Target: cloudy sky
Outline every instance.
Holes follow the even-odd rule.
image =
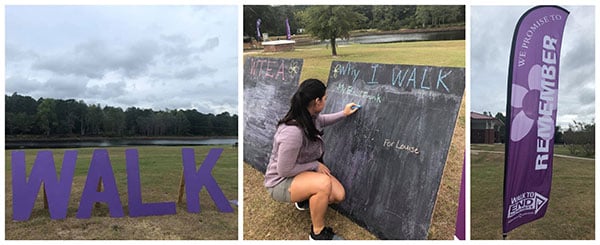
[[[132,106],[157,110],[172,109],[196,109],[201,112],[218,114],[225,111],[238,115],[237,107],[237,72],[238,62],[237,21],[238,15],[236,6],[6,6],[6,94],[17,93],[34,97],[84,100],[88,104],[97,104],[121,107],[125,109]]]
[[[509,58],[513,33],[517,20],[532,6],[518,7],[494,6],[473,6],[471,10],[471,111],[480,112],[489,111],[495,115],[498,111],[505,115],[506,105],[506,95]],[[595,51],[594,47],[595,37],[595,23],[594,7],[570,6],[561,6],[570,11],[564,32],[561,56],[561,64],[559,76],[559,89],[558,116],[557,123],[564,129],[568,128],[568,124],[575,120],[589,123],[594,119],[595,111],[594,107],[595,97],[594,85],[595,63]]]

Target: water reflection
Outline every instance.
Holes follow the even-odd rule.
[[[451,40],[461,40],[465,39],[465,31],[447,31],[445,32],[440,32],[418,33],[396,34],[374,35],[362,36],[356,37],[352,37],[347,41],[354,43],[366,44],[375,43],[389,43],[396,42],[419,41],[428,41]]]
[[[184,146],[207,145],[234,145],[238,140],[235,138],[231,139],[223,138],[214,138],[210,139],[159,139],[155,140],[133,139],[115,139],[93,140],[89,140],[47,141],[6,141],[5,144],[6,149],[55,148],[70,148],[93,147],[105,147],[128,146],[150,146],[154,145],[159,146]]]
[[[398,33],[390,34],[368,35],[363,36],[351,37],[348,39],[336,39],[336,43],[342,45],[353,43],[365,44],[386,43],[402,42],[421,41],[431,41],[454,40],[465,40],[465,30],[457,30],[455,31],[432,32],[418,33]],[[323,41],[314,41],[313,44],[327,44],[330,42],[327,40]]]

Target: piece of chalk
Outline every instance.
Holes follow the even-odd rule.
[[[360,105],[354,105],[350,108],[353,109],[357,109],[358,108],[359,109],[363,107]]]

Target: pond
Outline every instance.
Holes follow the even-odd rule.
[[[109,139],[87,140],[55,140],[33,141],[5,141],[5,149],[25,149],[48,148],[70,148],[93,147],[105,147],[128,146],[186,146],[209,145],[233,145],[238,142],[238,138],[212,138],[208,139]]]
[[[371,35],[355,37],[351,37],[348,41],[354,43],[366,44],[379,43],[407,42],[410,41],[429,41],[452,40],[461,40],[465,39],[465,33],[464,29],[459,31],[432,32],[422,33],[413,33],[395,34],[375,35]]]
[[[353,43],[365,44],[388,43],[401,42],[424,41],[458,40],[465,40],[465,30],[457,30],[455,31],[432,32],[418,33],[400,33],[390,34],[370,35],[351,37],[348,39],[336,39],[337,45],[343,45]],[[325,41],[316,41],[312,44],[327,44],[330,42],[327,40]]]

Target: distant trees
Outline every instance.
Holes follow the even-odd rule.
[[[500,142],[505,143],[506,141],[505,137],[506,135],[506,119],[504,115],[502,113],[498,112],[494,117],[496,119],[502,122],[498,129],[498,135],[500,139]],[[491,113],[488,112],[490,116],[491,116]]]
[[[460,5],[441,6],[437,5],[420,5],[416,7],[415,16],[416,20],[420,25],[422,27],[435,27],[440,26],[444,24],[460,22],[464,22],[465,14],[465,10],[464,6]]]
[[[349,38],[349,32],[357,26],[359,22],[366,19],[365,16],[357,12],[350,6],[315,5],[308,8],[301,12],[300,13],[300,17],[306,25],[305,26],[307,32],[322,40],[329,40],[333,56],[337,56],[336,42],[336,38]]]
[[[269,33],[273,35],[285,35],[287,31],[285,23],[286,17],[289,23],[291,32],[296,33],[297,28],[300,28],[299,24],[300,22],[297,18],[297,12],[307,7],[305,6],[296,6],[282,5],[278,6],[260,5],[246,5],[243,7],[244,17],[243,15],[244,21],[243,25],[244,31],[244,35],[251,37],[257,38],[257,32],[256,23],[258,19],[261,19],[260,29],[262,33]]]
[[[373,12],[374,6],[368,5],[354,5],[356,6],[351,6],[353,10],[354,11],[364,16],[365,16],[365,18],[357,21],[356,29],[373,29]],[[305,26],[302,22],[300,26]]]
[[[13,94],[11,101],[7,100],[5,102],[5,117],[6,129],[5,133],[8,134],[31,133],[37,125],[35,125],[38,105],[37,101],[30,97],[22,96],[17,94]]]
[[[587,156],[594,155],[595,149],[595,123],[588,123],[573,121],[573,124],[569,124],[569,129],[564,132],[562,137],[566,146],[569,150],[571,154],[575,155],[579,153],[579,149],[584,150],[581,152]]]
[[[42,132],[46,135],[50,135],[52,129],[55,129],[58,124],[58,119],[56,115],[56,102],[52,99],[46,99],[42,100],[38,107],[36,116],[37,118],[38,126]]]
[[[358,19],[352,19],[350,16],[343,21],[350,21],[355,22],[352,29],[363,29],[396,30],[403,28],[410,29],[421,28],[438,27],[450,24],[455,24],[464,25],[465,19],[465,5],[371,5],[331,6],[314,6],[296,5],[292,6],[286,5],[275,6],[263,5],[245,5],[243,9],[244,21],[243,26],[244,36],[256,37],[256,22],[260,17],[261,21],[261,32],[266,32],[272,35],[286,35],[284,20],[288,17],[292,34],[296,34],[298,29],[307,29],[310,19],[302,18],[301,15],[305,14],[309,8],[313,8],[325,10],[330,7],[335,7],[365,17]],[[327,21],[320,24],[331,25]]]
[[[117,137],[125,136],[237,136],[237,115],[230,115],[227,111],[217,115],[201,113],[195,110],[178,110],[156,111],[131,107],[124,110],[118,107],[94,105],[88,105],[83,101],[42,98],[36,100],[28,96],[23,96],[16,93],[12,95],[5,95],[6,115],[5,131],[7,135],[34,135],[57,136],[113,136]]]
[[[573,124],[569,124],[569,128],[562,131],[560,126],[555,126],[554,139],[554,144],[564,144],[571,154],[575,155],[582,154],[589,157],[595,153],[595,122],[588,123],[573,121]],[[499,135],[501,138],[501,142],[505,142],[506,127],[505,129],[506,121],[506,117],[501,113],[499,112],[493,117],[503,122],[503,124],[499,129]],[[491,112],[483,112],[484,115],[491,116]]]
[[[380,30],[396,30],[405,27],[413,28],[417,26],[415,20],[414,16],[417,8],[417,6],[383,6],[377,5],[372,8],[373,15],[372,19],[373,23],[373,27]]]

